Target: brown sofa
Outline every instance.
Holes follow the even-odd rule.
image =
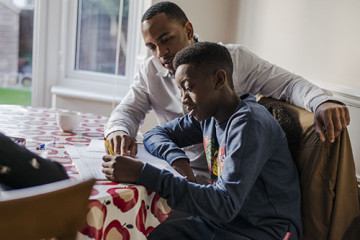
[[[290,147],[299,172],[302,198],[302,209],[303,235],[305,240],[316,239],[322,239],[339,240],[343,238],[344,234],[356,216],[360,215],[359,208],[357,183],[351,145],[347,129],[343,130],[341,134],[337,137],[334,143],[325,142],[321,142],[314,130],[313,125],[314,114],[298,107],[279,101],[268,98],[260,98],[259,103],[268,106],[274,103],[279,104],[290,114],[292,121],[295,121],[295,126],[285,130],[287,134]],[[287,124],[287,120],[282,122],[280,120],[280,125]],[[296,127],[299,131],[291,131]],[[352,235],[347,233],[346,237]]]

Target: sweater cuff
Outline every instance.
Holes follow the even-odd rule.
[[[154,190],[158,180],[158,178],[161,172],[161,169],[159,169],[147,163],[145,163],[140,174],[140,175],[137,180],[136,184],[139,184],[144,186],[150,190]]]
[[[318,107],[322,104],[326,102],[331,102],[336,103],[341,105],[345,105],[344,103],[338,100],[331,96],[321,96],[323,97],[319,97],[313,100],[313,102],[311,104],[311,110],[314,114],[315,113]]]
[[[190,160],[186,154],[182,151],[172,151],[168,153],[166,157],[166,160],[170,165],[171,166],[173,162],[179,159],[187,159],[190,164]]]

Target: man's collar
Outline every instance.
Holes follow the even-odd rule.
[[[202,42],[202,41],[199,36],[199,35],[194,33],[194,37],[193,38],[195,42]]]
[[[175,75],[170,73],[170,71],[168,69],[164,68],[162,70],[158,72],[158,75],[162,77],[166,77],[173,78],[174,80],[175,76]]]
[[[166,77],[170,76],[170,71],[161,65],[161,67],[157,74],[158,75],[161,77]]]

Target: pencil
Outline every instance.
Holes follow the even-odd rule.
[[[105,137],[104,139],[105,143],[108,150],[111,155],[114,155],[114,153],[107,139]]]

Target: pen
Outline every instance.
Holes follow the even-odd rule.
[[[41,144],[35,148],[37,149],[35,150],[40,150],[45,148],[45,144]]]
[[[104,139],[105,143],[108,150],[111,155],[114,155],[114,153],[107,139],[105,137]]]
[[[36,150],[44,150],[45,148],[45,146],[49,146],[50,145],[55,144],[55,140],[47,143],[45,143],[41,144],[36,147]]]

